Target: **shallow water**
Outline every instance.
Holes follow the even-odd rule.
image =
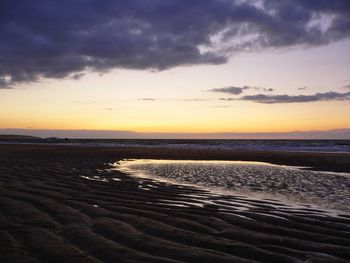
[[[240,139],[174,139],[59,139],[54,139],[18,140],[0,140],[0,144],[19,143],[28,144],[32,143],[47,144],[74,145],[98,147],[152,147],[202,149],[221,149],[260,150],[285,151],[300,152],[337,152],[350,153],[350,140],[278,140]]]
[[[303,170],[299,167],[285,166],[259,162],[235,161],[190,161],[168,160],[153,160],[139,159],[137,160],[127,160],[121,161],[115,164],[116,169],[133,176],[143,177],[180,184],[191,184],[201,186],[210,189],[232,192],[257,197],[270,198],[287,201],[304,203],[350,212],[350,174],[319,172],[307,170]]]

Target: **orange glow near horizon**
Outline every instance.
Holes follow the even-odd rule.
[[[321,130],[328,130],[350,127],[350,121],[347,114],[348,103],[320,102],[302,105],[297,104],[279,105],[264,105],[247,102],[234,102],[236,105],[226,108],[217,108],[211,107],[212,102],[188,103],[184,102],[176,103],[139,102],[135,99],[134,104],[130,102],[120,102],[116,108],[109,108],[95,104],[89,105],[77,106],[73,103],[68,104],[63,108],[56,106],[50,102],[42,102],[37,105],[28,105],[24,107],[12,107],[8,104],[9,112],[3,111],[0,117],[0,128],[60,129],[65,130],[77,129],[98,130],[124,130],[140,132],[199,133],[244,132],[279,132]]]
[[[339,93],[347,92],[344,86],[349,84],[349,58],[337,50],[350,45],[349,41],[310,50],[300,50],[281,53],[273,52],[241,54],[225,65],[182,67],[154,73],[147,71],[117,70],[100,76],[96,73],[89,73],[84,77],[76,81],[70,79],[62,80],[42,80],[36,83],[26,83],[12,89],[0,89],[0,128],[79,130],[121,130],[154,133],[177,133],[276,132],[323,130],[350,128],[349,108],[350,104],[349,100],[266,104],[236,99],[243,95],[252,95],[265,92],[261,89],[251,89],[238,96],[207,91],[211,89],[232,86],[242,87],[248,84],[253,87],[272,88],[273,92],[267,94],[307,95],[335,91]],[[223,98],[235,98],[230,101],[219,100]],[[307,86],[307,90],[298,89]],[[279,68],[275,65],[285,65]]]

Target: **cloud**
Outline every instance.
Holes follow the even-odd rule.
[[[341,93],[329,91],[324,93],[317,93],[310,95],[269,95],[263,94],[247,95],[240,98],[238,100],[252,101],[254,102],[266,104],[289,103],[313,102],[320,101],[339,101],[350,100],[350,92],[345,93]],[[230,100],[230,98],[222,98],[222,100]]]
[[[238,95],[242,93],[246,90],[250,89],[259,90],[267,92],[271,92],[275,90],[271,88],[254,87],[250,86],[244,86],[240,87],[236,86],[232,86],[230,87],[218,88],[207,90],[210,92],[224,93],[232,95]]]
[[[257,88],[259,87],[255,88],[255,89],[262,90],[266,92],[272,92],[275,90],[272,88]]]
[[[207,101],[211,99],[201,98],[140,98],[137,100],[146,101],[174,101],[191,102],[198,102]]]
[[[309,88],[305,87],[301,87],[296,90],[304,91],[302,90],[307,90]]]
[[[76,80],[78,80],[82,78],[85,74],[83,73],[76,73],[72,75],[71,78],[71,79]]]
[[[140,98],[137,100],[146,101],[155,101],[158,99],[154,98]]]
[[[69,1],[39,0],[34,1],[20,0],[1,0],[0,5],[1,14],[0,21],[0,87],[7,87],[19,84],[37,81],[43,78],[79,78],[84,71],[105,72],[119,68],[147,70],[160,70],[185,65],[225,63],[232,54],[247,50],[288,47],[299,45],[311,46],[324,44],[350,37],[350,2],[346,0],[320,1],[288,0],[284,1],[274,0],[248,1],[236,0],[174,0],[170,1],[158,0],[133,0],[127,1],[109,0],[101,1],[95,0],[87,1],[83,0]]]
[[[342,88],[349,89],[350,89],[350,83],[349,85],[346,85]]]
[[[217,88],[208,90],[209,92],[226,93],[232,95],[238,95],[242,93],[243,93],[243,91],[252,88],[248,86],[239,87],[233,86],[229,87],[221,88]]]
[[[6,77],[1,77],[0,75],[0,89],[10,89],[14,88],[12,87],[10,82],[8,78],[5,76]]]
[[[212,106],[212,108],[229,108],[232,106],[224,105],[214,105],[216,106]]]
[[[210,99],[200,98],[178,98],[174,99],[170,99],[170,100],[174,101],[178,101],[193,102],[200,102],[207,101]]]
[[[236,101],[240,99],[237,98],[219,98],[220,101]]]

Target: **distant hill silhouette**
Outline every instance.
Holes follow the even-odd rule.
[[[0,134],[0,140],[33,140],[42,139],[42,138],[34,136],[22,135],[3,134]]]

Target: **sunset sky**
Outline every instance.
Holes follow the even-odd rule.
[[[167,0],[97,1],[5,1],[0,1],[0,128],[49,129],[125,130],[140,132],[202,133],[231,132],[278,132],[340,129],[350,128],[350,1],[301,1]]]

